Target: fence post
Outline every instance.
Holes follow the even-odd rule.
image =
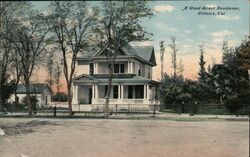
[[[186,112],[185,111],[184,105],[185,103],[186,102],[182,101],[182,113]]]
[[[55,105],[53,109],[54,111],[54,117],[56,117],[56,107]]]

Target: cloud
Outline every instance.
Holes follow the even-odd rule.
[[[227,30],[223,30],[223,31],[216,32],[212,32],[209,34],[213,37],[223,37],[228,36],[233,34],[234,33]]]
[[[238,15],[232,16],[223,15],[215,17],[220,20],[230,21],[234,20],[238,20],[240,17]]]
[[[174,7],[170,5],[158,5],[154,7],[155,10],[159,12],[171,12],[176,9],[174,8],[176,7]]]
[[[179,30],[176,28],[167,26],[165,23],[160,22],[156,22],[154,25],[159,29],[166,31],[175,32]]]
[[[213,4],[209,4],[207,5],[206,6],[206,7],[211,8],[213,8],[217,6]]]
[[[142,42],[134,42],[133,45],[136,46],[149,46],[154,45],[153,41],[144,41]]]

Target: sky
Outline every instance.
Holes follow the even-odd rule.
[[[170,75],[174,72],[171,66],[171,50],[169,44],[171,44],[170,36],[176,36],[177,56],[177,64],[181,58],[184,65],[184,70],[183,74],[185,78],[193,79],[197,79],[197,74],[199,70],[199,45],[203,44],[205,48],[205,54],[206,68],[209,64],[216,63],[220,63],[222,54],[221,51],[223,39],[227,39],[230,46],[234,47],[239,45],[246,35],[249,35],[249,0],[240,0],[236,1],[232,0],[202,1],[186,1],[184,0],[180,1],[174,0],[176,1],[154,1],[150,2],[150,6],[158,12],[150,19],[142,19],[142,25],[153,35],[151,40],[139,43],[133,43],[133,45],[141,46],[152,45],[154,46],[157,61],[157,65],[153,70],[153,79],[157,80],[160,79],[160,52],[159,42],[164,41],[165,52],[164,61],[164,72]],[[42,2],[33,2],[34,7],[38,9],[46,10],[49,2],[44,1]],[[210,10],[202,10],[203,6],[205,8],[210,8]],[[235,9],[226,10],[224,8],[233,8]],[[218,6],[219,7],[224,9],[217,10]]]

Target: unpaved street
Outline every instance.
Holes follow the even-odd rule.
[[[128,120],[70,119],[22,119],[0,118],[0,127],[6,135],[0,136],[0,157],[20,157],[24,156],[31,157],[248,157],[249,153],[249,123],[246,121],[211,121],[189,122],[162,120]]]

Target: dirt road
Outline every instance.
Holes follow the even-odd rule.
[[[3,157],[248,157],[249,153],[249,123],[246,121],[211,121],[187,122],[160,120],[126,120],[70,119],[20,119],[2,118],[0,121],[0,127],[6,135],[0,136],[0,156]]]

